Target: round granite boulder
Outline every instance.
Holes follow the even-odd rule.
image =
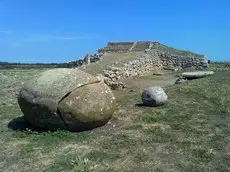
[[[157,106],[162,105],[166,102],[168,98],[166,94],[163,89],[159,86],[155,86],[145,89],[144,90],[142,94],[142,99],[143,105],[148,106]]]
[[[21,89],[18,100],[19,105],[24,115],[25,120],[29,122],[35,128],[43,130],[51,130],[64,129],[72,131],[81,131],[91,129],[106,124],[113,114],[115,109],[115,99],[109,87],[95,77],[77,69],[52,69],[44,72],[25,83]]]

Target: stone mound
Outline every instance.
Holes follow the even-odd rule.
[[[105,83],[113,89],[119,89],[128,88],[124,80],[129,77],[134,77],[138,75],[144,75],[148,73],[153,73],[157,71],[167,70],[174,71],[187,68],[192,68],[198,70],[202,70],[208,67],[208,61],[206,56],[197,54],[192,52],[177,49],[158,43],[160,42],[146,41],[135,41],[131,42],[109,42],[107,46],[98,50],[98,54],[93,56],[89,55],[85,59],[88,65],[83,68],[88,72],[94,74],[103,74]],[[90,65],[92,62],[97,64]],[[123,57],[120,59],[116,58],[118,57]],[[116,68],[116,70],[113,69]]]

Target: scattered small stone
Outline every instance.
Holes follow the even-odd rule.
[[[130,92],[135,92],[137,90],[133,89],[130,89]]]
[[[187,82],[187,79],[182,78],[178,78],[175,83],[176,84],[181,84]]]
[[[166,66],[167,67],[163,67],[164,71],[165,70],[175,71],[175,68]]]
[[[164,75],[163,74],[163,72],[159,71],[155,71],[154,70],[153,75],[160,76]]]

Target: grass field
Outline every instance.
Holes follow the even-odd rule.
[[[17,95],[22,83],[25,80],[42,71],[42,70],[5,70],[0,72],[1,81],[0,104],[0,130],[1,134],[0,141],[0,171],[10,172],[12,171],[27,172],[46,171],[50,172],[63,171],[122,171],[143,172],[147,171],[160,172],[169,172],[173,171],[184,172],[223,172],[230,171],[230,71],[217,71],[214,76],[197,80],[190,81],[184,84],[178,85],[164,85],[164,89],[168,95],[169,99],[168,103],[163,106],[153,108],[140,106],[140,91],[129,92],[125,91],[114,92],[117,100],[117,110],[110,122],[104,126],[93,130],[79,133],[73,133],[66,131],[47,132],[39,133],[26,128],[21,118],[22,114],[17,104]],[[138,78],[143,82],[150,79],[147,76]],[[170,79],[175,74],[168,74]]]

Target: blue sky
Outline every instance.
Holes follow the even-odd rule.
[[[104,0],[35,0],[0,0],[0,61],[19,62],[61,62],[78,59],[82,57],[87,53],[95,53],[97,49],[105,46],[108,41],[125,41],[148,40],[158,41],[171,47],[182,49],[189,50],[206,55],[212,60],[230,61],[230,0],[163,0],[118,0],[114,1]]]

